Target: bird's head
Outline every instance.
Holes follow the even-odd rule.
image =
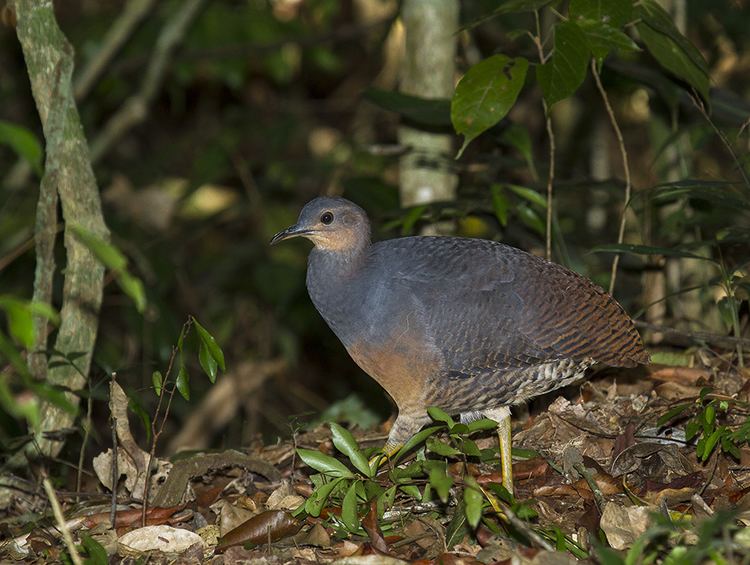
[[[343,198],[319,197],[306,204],[300,213],[297,223],[278,233],[271,239],[271,245],[290,238],[301,236],[311,240],[318,249],[329,251],[352,252],[362,249],[370,243],[370,227],[368,218],[364,210],[355,204]]]

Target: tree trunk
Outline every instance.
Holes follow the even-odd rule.
[[[459,24],[459,3],[455,0],[403,0],[402,19],[405,27],[406,45],[401,82],[401,92],[424,98],[450,98],[454,90],[456,35]],[[458,176],[452,171],[453,159],[453,136],[449,134],[434,133],[402,125],[399,130],[399,143],[409,149],[400,161],[400,196],[403,207],[438,201],[450,201],[455,199]]]
[[[52,281],[55,271],[53,253],[57,219],[56,204],[59,195],[65,224],[64,239],[67,261],[65,268],[61,322],[53,348],[67,358],[66,362],[55,354],[50,360],[56,362],[50,366],[46,357],[47,341],[47,324],[37,320],[37,351],[30,360],[36,377],[74,391],[81,390],[86,384],[97,334],[98,318],[102,297],[104,268],[89,250],[74,235],[71,226],[77,225],[106,240],[109,234],[103,218],[99,193],[89,158],[89,150],[74,100],[71,80],[74,60],[72,47],[56,24],[52,0],[14,0],[18,33],[45,139],[45,171],[41,184],[36,226],[37,264],[34,286],[34,299],[51,302]],[[76,416],[46,402],[41,408],[41,427],[34,450],[48,456],[56,456],[62,447],[63,441],[46,439],[43,434],[72,427]],[[68,393],[68,400],[78,406],[78,396]]]

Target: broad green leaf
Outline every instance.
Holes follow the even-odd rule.
[[[447,502],[448,498],[453,482],[451,478],[447,473],[447,468],[444,461],[431,461],[432,465],[430,465],[428,475],[429,482],[435,490],[442,502]]]
[[[585,19],[593,20],[607,24],[615,28],[620,28],[632,19],[633,5],[632,0],[571,0],[569,6],[569,17],[576,20]]]
[[[406,119],[418,125],[437,127],[451,127],[451,101],[447,99],[428,99],[393,91],[388,91],[375,88],[368,88],[364,93],[364,98],[383,109],[397,113]]]
[[[606,245],[597,246],[591,251],[597,253],[605,253],[609,252],[618,253],[627,253],[641,255],[662,255],[672,257],[700,259],[711,261],[709,258],[701,256],[680,248],[668,248],[642,245],[628,244],[608,244]]]
[[[599,60],[603,60],[610,51],[614,49],[625,52],[635,52],[640,50],[636,43],[625,33],[601,21],[588,19],[581,19],[576,22],[585,34],[590,49],[593,56]]]
[[[696,420],[692,420],[687,423],[685,429],[685,433],[686,441],[691,441],[697,435],[700,430],[700,425]]]
[[[707,461],[714,449],[721,436],[723,429],[718,427],[709,437],[705,439],[705,443],[703,447],[703,451],[701,456],[700,456],[703,462]]]
[[[378,516],[382,517],[383,512],[387,509],[392,507],[395,501],[396,491],[397,487],[395,485],[385,490],[384,490],[382,494],[378,496],[377,501],[377,506]]]
[[[503,186],[499,184],[492,184],[490,188],[491,193],[494,213],[500,223],[503,227],[507,226],[509,202],[503,192]]]
[[[711,402],[705,409],[704,414],[705,419],[708,424],[711,425],[715,422],[715,408]]]
[[[0,308],[5,312],[8,322],[8,328],[12,337],[26,349],[31,349],[34,344],[34,336],[35,336],[32,312],[28,302],[23,300],[8,296],[0,296]]]
[[[688,404],[683,404],[673,407],[660,417],[658,418],[657,423],[658,428],[663,426],[692,406],[689,402]]]
[[[689,84],[696,89],[703,99],[708,103],[710,82],[708,67],[700,52],[688,39],[683,36],[675,26],[671,16],[654,0],[641,0],[636,7],[636,15],[642,20],[637,26],[638,33],[651,54],[664,68]]]
[[[347,456],[351,463],[356,468],[367,477],[372,477],[374,474],[371,469],[366,458],[359,449],[355,440],[350,432],[338,424],[331,422],[330,427],[332,434],[332,440],[335,447],[342,453]]]
[[[344,525],[349,532],[356,532],[359,528],[359,522],[357,510],[357,499],[356,488],[359,481],[353,481],[343,499],[341,510],[341,518]]]
[[[331,477],[342,478],[351,478],[355,475],[342,463],[336,459],[330,456],[324,454],[319,451],[297,448],[297,453],[304,463],[323,474]]]
[[[483,418],[473,421],[468,424],[469,433],[473,433],[479,431],[489,430],[493,430],[497,428],[497,423],[493,420],[486,418]]]
[[[520,220],[528,227],[541,235],[545,234],[546,228],[545,221],[541,218],[537,212],[524,203],[520,203],[516,208],[516,212]]]
[[[306,512],[311,516],[315,517],[319,516],[327,500],[331,493],[344,479],[343,477],[339,477],[330,482],[324,484],[316,489],[306,501],[304,507]]]
[[[460,499],[451,520],[446,529],[445,538],[445,543],[446,547],[451,548],[460,543],[468,532],[468,531],[464,500]]]
[[[163,383],[163,377],[161,372],[157,370],[152,373],[152,383],[156,396],[160,396],[161,394]]]
[[[43,151],[40,142],[32,132],[21,126],[6,121],[0,120],[0,144],[9,146],[18,156],[28,162],[35,174],[41,177],[43,174],[42,161]]]
[[[146,306],[146,296],[144,286],[141,280],[126,271],[119,274],[116,279],[118,284],[125,294],[131,298],[135,305],[136,309],[139,313],[143,313]]]
[[[401,231],[402,235],[407,235],[411,233],[416,223],[420,220],[427,209],[427,205],[418,205],[420,206],[415,206],[408,210],[403,217]]]
[[[481,457],[481,452],[476,444],[473,440],[463,438],[460,443],[461,447],[461,451],[466,455],[472,457]]]
[[[82,534],[81,539],[81,543],[87,555],[87,557],[84,562],[85,565],[108,565],[109,561],[107,552],[102,545],[87,534]]]
[[[442,422],[448,425],[449,428],[451,428],[456,424],[452,417],[439,407],[428,407],[427,410],[428,415],[435,421]]]
[[[428,438],[426,445],[427,449],[432,452],[442,456],[453,456],[460,455],[461,452],[446,443],[435,438]]]
[[[474,477],[467,475],[464,479],[464,486],[463,497],[468,524],[473,528],[477,527],[481,518],[484,498]]]
[[[445,428],[441,425],[427,427],[411,437],[399,450],[395,455],[391,458],[394,464],[398,461],[413,448],[422,443],[429,437],[436,432]]]
[[[223,372],[226,370],[224,356],[223,352],[212,335],[193,317],[192,318],[193,323],[199,335],[201,341],[207,348],[210,355],[215,361]]]
[[[508,184],[507,187],[513,192],[520,197],[545,210],[547,205],[546,197],[535,190],[527,187],[513,184]]]
[[[202,341],[199,347],[199,361],[202,368],[212,384],[215,382],[218,370],[218,366],[216,360],[211,355],[206,344]]]
[[[464,135],[464,142],[456,157],[459,158],[470,142],[482,133],[499,122],[512,108],[524,84],[528,68],[528,61],[521,57],[513,59],[504,55],[494,55],[471,67],[458,83],[451,104],[451,119],[456,133]]]
[[[32,398],[25,402],[18,402],[7,383],[5,374],[0,374],[0,405],[7,414],[19,419],[25,419],[31,430],[38,431],[40,427],[41,417],[38,399]]]
[[[178,391],[183,398],[189,402],[190,399],[189,375],[184,366],[179,369],[176,379],[175,385]]]
[[[413,485],[405,485],[399,486],[399,490],[400,490],[409,496],[417,500],[421,500],[422,494],[417,486]]]
[[[585,34],[577,24],[572,21],[564,21],[556,24],[554,28],[554,52],[548,61],[542,65],[537,66],[537,79],[542,89],[545,101],[549,107],[559,101],[571,96],[579,87],[585,79],[590,56],[590,52]]]

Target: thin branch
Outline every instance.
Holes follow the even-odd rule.
[[[617,139],[623,166],[625,181],[624,201],[621,213],[618,231],[617,244],[622,244],[624,240],[624,236],[626,225],[626,214],[631,199],[632,185],[628,154],[626,148],[623,136],[607,94],[602,84],[600,75],[597,67],[596,60],[592,58],[591,63],[592,73],[598,90],[601,96],[611,124]],[[609,293],[613,294],[620,257],[620,254],[615,254],[611,268],[611,275],[609,289]]]
[[[546,219],[545,256],[547,260],[551,260],[552,256],[552,230],[553,208],[553,192],[555,173],[555,138],[551,120],[550,109],[544,99],[542,100],[546,123],[546,129],[549,142],[549,165],[546,190],[546,198],[547,202]],[[541,36],[541,27],[539,15],[539,11],[535,9],[536,36],[533,38],[539,55],[540,65],[546,62]]]
[[[750,348],[750,339],[746,338],[720,335],[707,332],[693,331],[684,331],[664,326],[641,321],[634,321],[637,327],[656,332],[663,333],[665,338],[670,336],[674,336],[698,344],[704,343],[721,347],[732,348],[739,346]]]
[[[175,50],[182,40],[190,25],[207,0],[186,0],[165,24],[157,40],[152,57],[138,91],[126,100],[120,108],[108,121],[102,130],[91,143],[91,159],[94,164],[134,126],[145,120],[149,107],[157,93],[165,77],[167,68],[171,62]]]
[[[78,466],[76,480],[76,492],[81,492],[81,486],[83,466],[86,448],[90,437],[92,422],[93,396],[91,384],[91,379],[88,379],[88,393],[86,418],[83,424],[84,430],[84,435],[80,449],[79,454]],[[75,501],[78,502],[78,496]]]
[[[77,100],[81,101],[87,96],[109,63],[120,50],[132,34],[137,25],[142,21],[155,5],[155,0],[129,0],[122,12],[109,29],[102,41],[98,51],[78,76],[74,83],[74,93]]]
[[[110,398],[109,402],[112,446],[111,493],[110,518],[111,528],[116,530],[117,502],[117,484],[119,476],[118,461],[118,445],[117,428],[118,426],[116,412],[113,399],[116,381],[116,372],[112,372],[110,384]],[[145,479],[148,480],[148,474]]]
[[[72,561],[76,565],[84,565],[73,540],[69,527],[65,520],[58,500],[47,476],[43,477],[43,486],[51,504],[52,510],[58,526],[61,531]]]

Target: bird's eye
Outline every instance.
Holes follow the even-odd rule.
[[[320,220],[322,224],[328,225],[332,223],[334,218],[333,214],[330,212],[325,212],[321,215]]]

